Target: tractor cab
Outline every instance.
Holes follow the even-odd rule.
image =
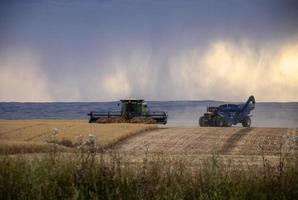
[[[147,105],[144,101],[143,99],[124,99],[119,101],[121,101],[121,113],[122,115],[130,118],[133,117],[138,116],[142,116],[142,115],[147,113],[148,111]]]

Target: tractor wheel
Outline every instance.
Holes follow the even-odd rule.
[[[217,117],[215,117],[217,116],[213,117],[209,123],[210,123],[209,126],[214,127],[218,126],[217,125]]]
[[[250,127],[251,125],[251,121],[250,116],[249,118],[248,116],[244,118],[242,122],[242,126],[245,127]]]
[[[200,127],[206,127],[207,125],[204,120],[204,117],[203,116],[199,118],[199,123]]]
[[[221,127],[225,126],[224,125],[224,118],[220,116],[217,116],[216,119],[216,126]]]
[[[227,127],[231,127],[232,125],[232,123],[228,120],[226,119],[224,122],[224,126]]]

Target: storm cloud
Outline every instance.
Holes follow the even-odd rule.
[[[219,1],[89,1],[19,1],[0,2],[0,101],[108,101],[128,97],[137,97],[152,100],[195,100],[210,99],[234,101],[245,99],[249,94],[254,94],[259,101],[298,101],[298,5],[295,1],[269,0],[240,1],[236,0]]]

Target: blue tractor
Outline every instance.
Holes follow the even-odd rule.
[[[199,125],[202,127],[229,127],[236,124],[241,123],[243,127],[250,127],[251,125],[250,113],[255,107],[255,100],[254,96],[250,96],[245,104],[225,104],[221,105],[218,107],[207,107],[207,111],[204,115],[200,117],[199,121]]]

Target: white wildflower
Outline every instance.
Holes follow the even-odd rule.
[[[52,135],[54,135],[54,136],[58,134],[59,131],[58,128],[53,128],[52,131]]]
[[[286,139],[284,140],[288,139],[288,135],[286,134],[284,134],[283,137],[283,139]]]
[[[96,144],[96,138],[93,134],[89,134],[88,139],[89,146],[95,146]]]
[[[96,138],[93,134],[89,134],[88,137],[82,144],[90,147],[95,147],[96,145]]]

